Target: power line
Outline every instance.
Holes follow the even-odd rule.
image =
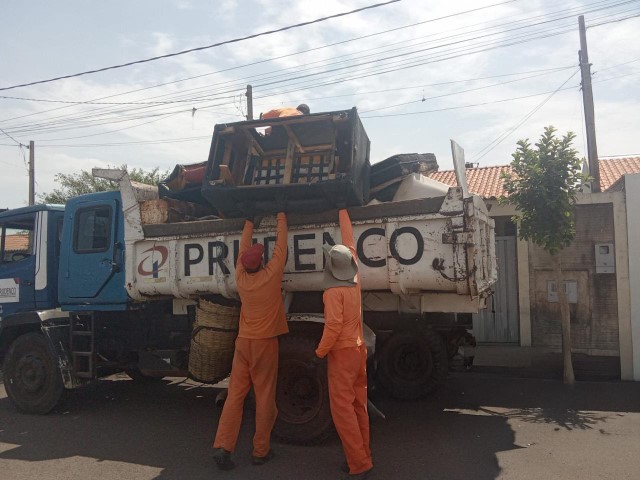
[[[154,88],[214,74],[251,66],[313,51],[322,49],[337,45],[371,37],[440,20],[505,4],[517,0],[512,0],[474,9],[460,12],[399,27],[334,43],[297,52],[238,66],[186,78],[129,91],[98,98],[93,100],[101,100]],[[69,107],[59,107],[57,108],[11,118],[3,121],[8,121],[61,109]],[[604,3],[606,8],[611,8],[619,4],[606,5],[606,2],[601,1],[589,4],[589,7]],[[573,8],[553,12],[552,15],[564,12],[568,12],[578,7],[571,7]],[[513,22],[511,19],[510,23],[518,23],[526,20],[526,19]],[[198,87],[190,90],[197,90],[209,87]],[[244,78],[245,83],[249,79],[257,76]],[[543,17],[546,15],[541,15],[532,18],[538,18]],[[161,95],[154,98],[168,96],[166,95]],[[222,84],[227,83],[231,82],[223,82]],[[481,25],[481,23],[473,25]],[[581,13],[586,13],[582,10]]]
[[[556,89],[547,97],[535,107],[519,122],[515,126],[510,128],[478,152],[473,158],[477,162],[483,158],[509,136],[528,120],[538,111],[559,91],[578,73],[579,69],[577,69]]]
[[[99,147],[120,146],[140,144],[151,144],[174,143],[211,139],[210,135],[205,136],[183,137],[171,139],[137,141],[94,144],[69,144],[41,145],[40,148],[55,147],[72,147],[76,148],[89,147]],[[361,118],[369,118],[388,117],[410,115],[425,113],[430,113],[474,107],[523,99],[549,94],[554,94],[561,91],[576,89],[580,86],[578,85],[567,87],[563,87],[556,90],[521,96],[474,104],[430,110],[426,111],[398,114],[371,116],[364,116]],[[603,80],[593,83],[599,83],[629,75],[621,75]],[[13,146],[15,145],[0,144],[4,146]],[[542,105],[548,101],[551,97],[544,101]],[[540,104],[536,109],[542,108]]]
[[[21,87],[30,86],[38,84],[49,83],[55,81],[121,68],[134,65],[177,56],[192,52],[204,50],[259,37],[294,29],[332,19],[349,15],[399,2],[400,0],[389,0],[389,1],[372,5],[341,13],[319,18],[314,20],[300,23],[276,29],[212,44],[163,55],[102,68],[48,79],[0,88],[0,92]]]
[[[23,143],[19,142],[9,134],[2,129],[0,127],[0,132],[4,133],[5,135],[15,142],[18,146],[22,146],[22,144]]]
[[[279,56],[225,69],[162,83],[142,88],[108,96],[97,99],[100,100],[128,94],[168,85],[212,75],[256,65],[311,52],[355,41],[380,35],[415,26],[437,21],[502,5],[519,0],[509,0],[490,5],[451,14],[436,18],[423,21],[408,25],[349,39],[296,52]],[[50,110],[4,120],[6,121],[47,112],[58,109],[52,109]],[[80,102],[90,104],[97,102],[91,101]],[[14,97],[0,97],[1,98],[16,98]],[[68,107],[59,107],[63,109]]]
[[[530,41],[537,38],[545,38],[550,35],[546,35],[541,37],[528,38],[520,41],[511,43],[494,45],[489,48],[485,48],[480,50],[470,51],[468,49],[459,55],[443,58],[436,60],[431,60],[417,64],[409,65],[405,65],[399,68],[383,71],[378,70],[368,75],[363,75],[361,74],[352,78],[341,78],[341,79],[314,85],[306,85],[303,89],[314,88],[330,84],[348,81],[351,80],[364,78],[368,76],[380,75],[407,68],[410,68],[428,63],[432,63],[434,61],[440,61],[461,56],[464,54],[478,53],[489,49],[512,45],[517,43],[521,43],[525,41]],[[269,95],[261,96],[257,98],[264,98],[289,92],[279,92]],[[34,132],[34,124],[30,124],[27,130],[23,129],[19,131],[27,131]],[[291,78],[276,82],[270,82],[273,83],[290,82],[298,77]],[[133,119],[147,118],[151,115],[145,115],[132,118]],[[210,108],[213,106],[207,106],[203,107],[199,107],[199,111],[205,108]],[[330,73],[336,70],[331,70],[327,72],[321,72],[324,74]],[[568,33],[566,32],[557,32],[553,34]],[[65,129],[74,128],[80,128],[74,126]],[[84,125],[87,126],[97,126],[95,125]],[[622,4],[628,3],[630,2],[623,2]],[[218,104],[219,107],[224,104]],[[55,125],[50,122],[49,125]],[[616,6],[621,5],[619,2]],[[128,121],[126,120],[117,120],[120,121]],[[111,122],[102,122],[105,123],[113,123]],[[396,57],[388,57],[393,59]],[[46,127],[47,129],[51,129],[50,127]],[[294,90],[295,91],[299,91],[300,89]],[[263,84],[259,86],[265,86]],[[95,117],[95,114],[91,115]],[[132,126],[127,128],[133,128]],[[225,92],[220,92],[219,94]],[[38,128],[42,130],[43,128]],[[572,27],[571,31],[573,31]]]
[[[607,4],[603,7],[599,7],[602,8],[609,8],[613,6],[619,6],[620,4],[619,2],[618,4],[610,5],[612,4]],[[595,2],[597,3],[591,5],[601,4],[604,2]],[[293,79],[287,79],[285,80],[290,82]],[[557,13],[563,13],[560,11],[558,12],[554,12],[554,14]],[[324,74],[329,73],[331,72],[322,72]],[[167,96],[165,95],[161,95],[161,97],[163,96]],[[622,2],[625,3],[629,3],[627,2]],[[485,8],[489,8],[487,7],[482,7]],[[401,27],[399,28],[403,28],[405,27]],[[216,94],[219,95],[219,94],[220,93]],[[34,126],[32,125],[31,125],[32,127]],[[457,14],[452,14],[455,15]],[[228,83],[230,82],[225,82]],[[192,100],[194,99],[189,99]]]

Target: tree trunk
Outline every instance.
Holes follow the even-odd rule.
[[[570,314],[569,306],[564,287],[564,280],[562,275],[561,260],[561,256],[553,255],[554,269],[556,280],[556,287],[561,315],[562,337],[563,367],[563,380],[565,384],[573,385],[575,382],[571,353],[572,344],[571,339]]]

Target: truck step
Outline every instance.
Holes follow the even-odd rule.
[[[96,321],[93,314],[72,314],[70,317],[71,321],[70,336],[71,353],[74,375],[80,378],[95,378],[96,374],[95,329],[95,325]]]

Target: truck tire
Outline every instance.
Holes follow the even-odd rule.
[[[389,392],[394,398],[402,400],[414,400],[422,398],[432,393],[443,385],[448,373],[448,354],[444,342],[439,334],[430,330],[403,330],[395,333],[385,341],[380,350],[378,358],[378,379],[383,388]]]
[[[11,345],[7,353],[3,367],[5,389],[8,396],[20,412],[31,414],[45,414],[50,412],[59,402],[64,391],[64,387],[57,360],[52,352],[46,339],[41,333],[33,332],[19,336]]]
[[[325,362],[314,371],[307,368],[314,355],[314,351],[317,344],[317,340],[301,334],[290,334],[281,338],[280,344],[278,380],[276,398],[279,413],[273,431],[274,435],[283,442],[307,445],[318,444],[330,436],[333,430],[333,426],[329,403],[327,371]]]

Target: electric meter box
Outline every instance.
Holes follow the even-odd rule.
[[[615,273],[615,268],[614,243],[596,243],[595,246],[595,253],[596,273]]]

